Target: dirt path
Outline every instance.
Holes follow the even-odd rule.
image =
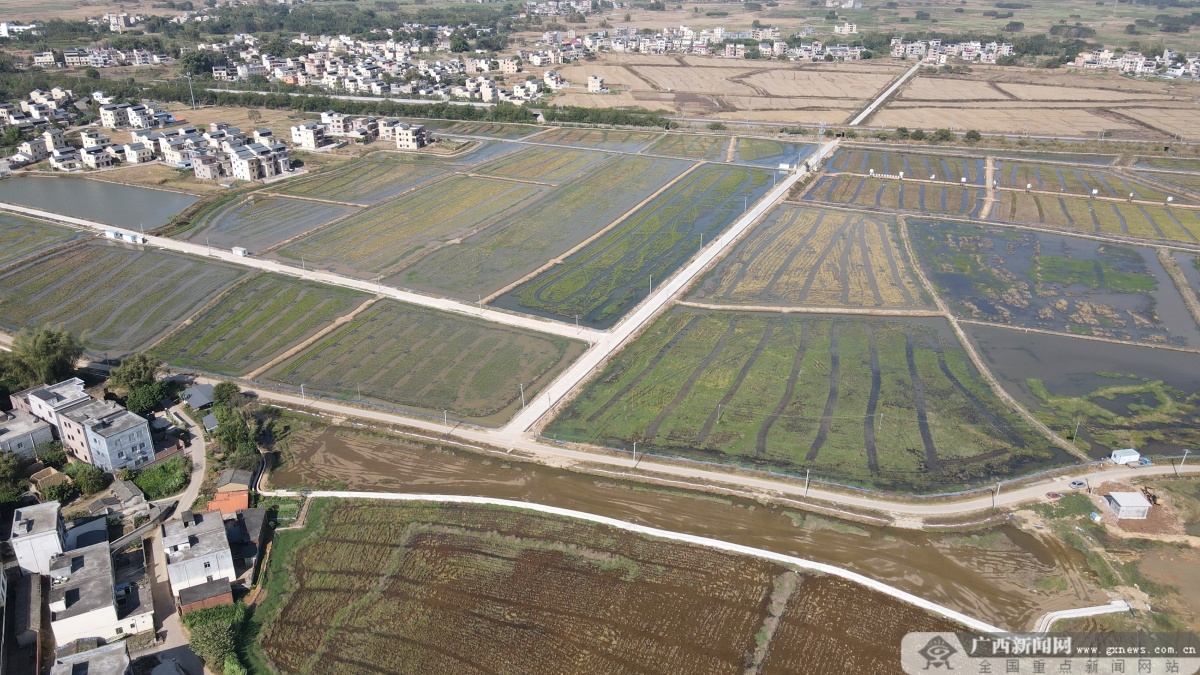
[[[1168,249],[1159,247],[1157,251],[1160,262],[1176,286],[1184,300],[1194,320],[1200,325],[1200,302],[1175,258]]]
[[[725,156],[725,162],[733,162],[735,157],[735,153],[737,138],[732,136],[730,136]]]
[[[997,197],[995,178],[995,162],[992,156],[985,157],[985,196],[983,206],[978,217],[981,220],[987,220],[998,200]]]
[[[1082,461],[1089,462],[1094,461],[1087,454],[1060,436],[1035,417],[1002,387],[985,363],[961,327],[959,322],[950,312],[946,304],[926,276],[912,247],[905,216],[898,216],[899,233],[909,259],[914,261],[913,268],[918,278],[950,324],[960,343],[981,375],[996,395],[1054,443]]]
[[[262,366],[252,371],[245,376],[248,379],[256,379],[273,367],[297,354],[326,336],[333,331],[349,322],[380,300],[382,296],[373,296],[351,312],[335,320],[312,336],[283,353]]]
[[[1008,329],[1014,331],[1059,336],[1065,336],[1075,339],[1149,348],[1154,349],[1174,351],[1192,354],[1200,353],[1200,349],[1181,347],[1163,344],[1126,340],[1088,335],[1053,331],[1044,329],[1016,326],[1009,324],[998,323],[968,319],[959,319],[958,323]]]

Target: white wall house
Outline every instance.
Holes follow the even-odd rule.
[[[392,127],[395,138],[396,148],[404,150],[416,150],[427,145],[429,141],[427,131],[424,125],[403,123],[398,123]]]
[[[65,547],[64,538],[64,529],[59,502],[53,501],[17,509],[14,513],[12,531],[10,542],[22,571],[27,574],[49,574],[52,558],[62,553]]]
[[[167,558],[167,571],[173,593],[177,596],[181,590],[223,578],[231,582],[237,579],[231,550],[220,511],[210,511],[202,514],[184,510],[181,520],[164,523],[162,527],[164,552]]]
[[[37,444],[53,441],[53,433],[50,426],[47,422],[38,419],[29,413],[17,410],[9,413],[0,412],[0,451],[5,451],[28,457],[32,456],[34,449]]]
[[[1106,501],[1118,519],[1147,519],[1151,504],[1140,492],[1114,492],[1106,495]]]
[[[108,542],[100,543],[71,551],[53,558],[50,571],[51,583],[49,602],[52,630],[57,644],[64,645],[81,638],[98,638],[106,641],[153,630],[153,609],[148,597],[124,611],[118,610],[113,563]]]

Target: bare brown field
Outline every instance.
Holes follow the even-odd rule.
[[[559,70],[569,81],[582,82],[591,74],[601,75],[616,93],[597,95],[572,91],[555,96],[555,102],[596,107],[623,107],[640,106],[653,109],[668,108],[677,114],[785,122],[843,121],[884,88],[903,70],[903,64],[798,64],[776,61],[752,61],[693,56],[664,56],[625,54],[606,54],[591,62],[565,66]]]
[[[204,127],[213,122],[226,122],[248,133],[256,129],[269,128],[281,139],[290,139],[290,127],[302,121],[311,121],[312,115],[286,110],[278,110],[263,108],[254,109],[242,107],[220,106],[205,107],[194,110],[183,104],[168,105],[168,110],[178,118],[186,119],[187,124],[199,127]],[[259,118],[256,122],[250,120],[250,110],[257,110]]]
[[[88,177],[98,180],[109,181],[138,186],[162,188],[198,195],[204,195],[225,191],[217,182],[196,180],[193,171],[178,169],[162,164],[147,164],[122,167],[114,170],[95,173]]]
[[[1192,129],[1195,112],[1189,97],[1176,86],[1153,81],[1135,80],[1111,73],[1065,69],[1056,71],[974,66],[970,75],[947,76],[920,74],[907,83],[898,96],[875,115],[869,124],[887,127],[903,126],[924,128],[943,127],[995,132],[1074,136],[1105,132],[1120,138],[1160,138],[1177,134],[1197,134]]]

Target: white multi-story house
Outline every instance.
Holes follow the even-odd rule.
[[[16,509],[14,513],[10,544],[17,558],[18,565],[25,574],[49,574],[52,558],[65,550],[64,528],[59,501],[52,501]]]
[[[396,148],[404,150],[416,150],[426,146],[429,141],[427,130],[423,125],[403,123],[398,123],[392,127],[395,138]]]
[[[181,590],[220,579],[225,579],[232,582],[237,579],[231,550],[220,510],[203,513],[184,511],[181,520],[162,524],[162,543],[167,560],[167,571],[173,593],[178,596]]]
[[[50,566],[51,587],[49,595],[51,626],[57,644],[64,645],[82,638],[97,638],[108,641],[153,630],[153,607],[149,597],[137,598],[138,588],[128,588],[121,591],[124,608],[119,608],[112,557],[108,541],[69,551],[55,557]]]
[[[130,164],[136,164],[149,162],[153,160],[153,150],[142,143],[132,143],[123,145],[124,157],[125,161]]]
[[[129,111],[130,105],[123,103],[103,105],[100,107],[101,125],[107,128],[112,129],[124,128],[130,126]]]
[[[93,147],[86,147],[80,151],[80,155],[82,163],[85,167],[92,169],[104,169],[111,168],[114,164],[114,157],[102,146],[97,146]]]
[[[7,413],[0,412],[0,451],[12,452],[18,455],[27,457],[31,456],[36,445],[53,441],[53,431],[48,423],[35,417],[30,413],[18,410]]]
[[[147,420],[109,401],[96,401],[99,405],[93,404],[68,411],[64,415],[74,420],[80,420],[85,434],[91,457],[91,463],[104,471],[116,471],[122,468],[135,468],[153,461],[154,450]]]
[[[595,75],[588,75],[587,90],[590,93],[599,93],[604,91],[604,82],[603,78]]]
[[[111,137],[96,129],[84,129],[79,133],[83,149],[96,148],[105,148],[111,145]]]
[[[325,143],[325,127],[321,124],[312,122],[291,127],[291,136],[293,144],[307,150],[315,150]]]
[[[858,30],[855,23],[847,22],[845,23],[836,25],[834,28],[834,33],[838,35],[845,35],[858,34]]]
[[[58,413],[91,399],[84,389],[84,382],[78,378],[71,378],[52,385],[40,385],[9,396],[14,409],[27,411],[56,427],[60,426]]]

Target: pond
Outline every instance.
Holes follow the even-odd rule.
[[[131,229],[152,229],[164,225],[175,215],[197,201],[198,197],[168,191],[122,185],[76,177],[18,176],[0,181],[0,201],[68,216]]]

